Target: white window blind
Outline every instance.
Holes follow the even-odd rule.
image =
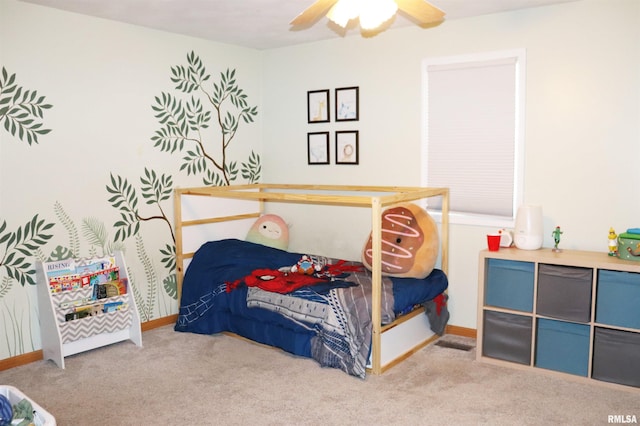
[[[522,140],[523,136],[522,119],[524,92],[523,69],[524,51],[514,51],[479,55],[429,60],[424,61],[424,121],[425,125],[422,166],[423,172],[423,184],[434,187],[450,187],[452,222],[463,223],[488,224],[492,221],[501,221],[508,227],[514,219],[516,206],[520,204],[522,179]],[[429,205],[430,209],[439,209],[440,205]]]

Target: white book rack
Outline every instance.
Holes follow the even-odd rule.
[[[74,272],[66,275],[67,266],[72,265],[72,269],[80,262],[73,259],[56,262],[36,262],[38,303],[39,307],[43,358],[52,360],[61,368],[65,368],[64,357],[122,341],[130,340],[138,346],[142,346],[140,319],[135,300],[131,291],[124,259],[122,253],[118,251],[111,256],[112,267],[79,274]],[[119,285],[106,284],[100,289],[103,294],[97,295],[97,282],[104,282],[113,270],[117,271]],[[55,277],[63,283],[52,287],[51,280]],[[94,259],[96,264],[101,259]]]

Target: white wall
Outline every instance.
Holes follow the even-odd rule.
[[[421,100],[421,61],[426,57],[464,54],[525,47],[527,54],[527,83],[525,159],[525,202],[541,204],[544,210],[545,246],[552,246],[551,230],[558,224],[563,230],[561,248],[606,251],[608,229],[612,226],[619,232],[640,225],[640,176],[636,164],[640,157],[640,3],[636,0],[581,0],[558,5],[446,22],[432,29],[410,28],[389,31],[367,40],[355,35],[340,39],[271,50],[264,53],[264,182],[279,182],[412,185],[420,184]],[[485,247],[486,227],[454,226],[451,233],[450,292],[451,324],[476,329],[477,279],[478,251]],[[345,86],[360,86],[360,121],[352,123],[306,124],[306,94],[307,90],[328,89],[332,89]],[[306,160],[306,135],[308,131],[360,130],[360,165],[308,166]],[[351,235],[340,230],[330,234],[336,240],[324,242],[322,249],[344,257],[358,257],[357,249],[365,242],[350,243]],[[300,235],[300,247],[310,242]],[[361,238],[359,229],[354,238]]]
[[[137,192],[140,214],[145,217],[163,215],[171,224],[158,220],[143,221],[137,238],[127,238],[123,244],[132,282],[143,301],[149,304],[150,318],[154,319],[177,312],[177,302],[165,290],[165,280],[170,280],[173,272],[163,264],[160,250],[173,245],[169,228],[173,223],[173,199],[161,202],[162,212],[157,205],[148,205],[142,197],[141,182],[145,169],[173,177],[173,187],[202,185],[201,176],[190,176],[179,170],[183,153],[161,152],[150,139],[160,127],[152,109],[155,97],[167,92],[179,98],[171,79],[171,67],[187,64],[187,55],[193,51],[201,58],[213,82],[219,81],[219,74],[228,68],[235,69],[239,87],[246,93],[250,105],[257,105],[259,111],[254,124],[241,126],[228,151],[229,159],[244,162],[251,150],[261,152],[261,55],[256,51],[104,20],[11,0],[0,0],[0,63],[24,89],[35,90],[53,106],[40,121],[53,132],[40,137],[40,143],[31,145],[0,127],[0,227],[5,221],[7,226],[0,234],[1,238],[25,225],[35,215],[53,225],[51,239],[29,258],[31,265],[38,258],[49,258],[58,246],[69,247],[73,238],[78,251],[75,256],[87,257],[97,249],[83,233],[83,220],[88,219],[104,225],[109,241],[113,240],[119,213],[108,200],[112,196],[106,189],[112,175],[127,179]],[[0,351],[0,359],[39,349],[40,344],[35,286],[23,286],[8,277],[7,270],[0,266]],[[213,124],[210,133],[205,135],[208,151],[219,159],[220,133]],[[0,242],[0,265],[5,264],[8,246]]]

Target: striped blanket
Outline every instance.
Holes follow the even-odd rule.
[[[247,296],[247,306],[267,309],[280,314],[299,324],[314,329],[316,334],[312,341],[311,356],[323,366],[338,368],[352,375],[364,378],[371,347],[372,324],[371,319],[371,293],[372,285],[370,273],[354,273],[344,279],[358,284],[350,287],[333,289],[323,294],[316,293],[312,288],[304,288],[288,294],[281,294],[265,291],[255,287],[249,288]],[[394,320],[392,284],[389,279],[383,277],[382,306],[382,318],[384,324]]]

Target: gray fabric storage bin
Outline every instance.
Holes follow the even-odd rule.
[[[638,387],[640,387],[640,333],[636,333],[628,331],[615,330],[597,327],[595,330],[595,335],[593,355],[593,364],[592,377],[599,380]]]
[[[565,320],[580,322],[589,322],[591,314],[591,301],[593,274],[593,269],[589,268],[540,264],[538,271],[537,314]]]
[[[530,365],[531,359],[532,319],[531,317],[506,313],[490,311],[485,311],[483,321],[483,347],[482,352],[484,356],[523,364]]]

